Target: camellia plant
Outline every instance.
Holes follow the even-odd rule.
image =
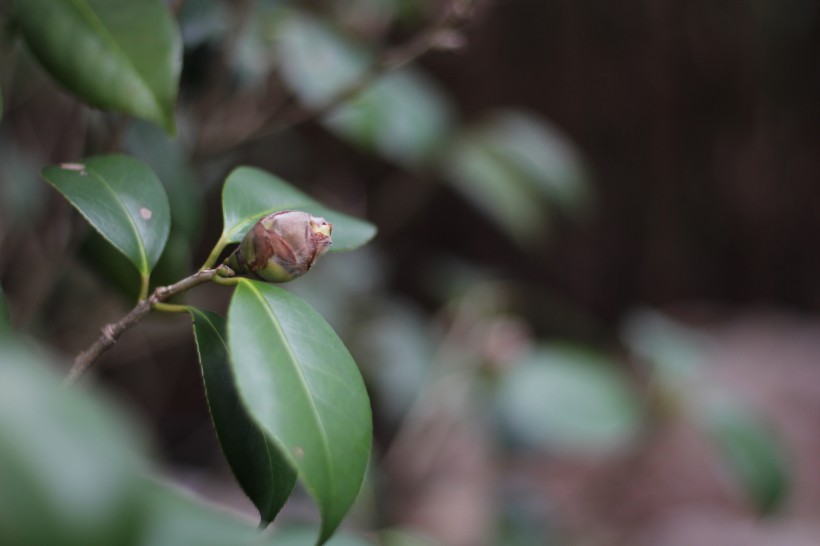
[[[304,275],[324,253],[353,250],[369,241],[377,232],[373,225],[330,209],[270,173],[251,167],[237,167],[226,178],[222,193],[223,230],[202,268],[177,282],[151,290],[151,276],[167,244],[172,226],[171,207],[163,184],[149,166],[126,154],[105,154],[45,167],[42,175],[51,186],[62,194],[96,231],[134,265],[140,277],[138,304],[120,320],[102,327],[100,338],[77,356],[65,382],[73,385],[128,329],[152,312],[190,314],[210,411],[219,442],[240,486],[258,509],[262,528],[273,520],[299,480],[313,498],[322,517],[316,544],[327,542],[349,510],[362,486],[371,451],[372,423],[369,400],[360,372],[345,346],[321,315],[302,299],[275,285]],[[156,123],[172,135],[177,131],[174,113],[181,66],[181,37],[174,18],[161,0],[16,0],[11,14],[31,53],[60,85],[91,106]],[[209,281],[234,291],[226,316],[178,302],[184,292]],[[25,513],[26,502],[20,502],[20,519],[0,517],[0,539],[20,544],[50,543],[35,525],[25,527],[22,516],[51,521],[45,512],[37,515]],[[144,518],[137,534],[76,534],[78,543],[88,544],[114,540],[118,544],[166,543],[150,535],[162,526],[132,507],[128,511],[134,519]],[[147,487],[148,506],[181,504],[177,497],[157,494],[153,485]],[[240,533],[228,539],[215,534],[206,539],[221,544],[243,544],[248,536]],[[67,529],[83,527],[79,522],[65,522],[65,528],[52,529],[66,543],[74,543]],[[198,535],[183,535],[183,543],[205,544]],[[0,448],[0,474],[9,460]],[[32,357],[14,353],[9,361],[24,361]],[[10,375],[6,384],[29,381]],[[58,406],[65,396],[54,396]],[[118,505],[111,496],[109,509]],[[75,403],[70,395],[65,407]]]
[[[324,252],[353,250],[375,236],[375,226],[325,207],[268,172],[240,166],[227,177],[223,190],[224,231],[202,269],[178,282],[147,293],[151,272],[163,250],[171,222],[167,197],[156,175],[146,165],[126,155],[109,155],[46,168],[42,176],[80,212],[98,232],[131,261],[140,273],[142,284],[139,303],[121,320],[103,327],[99,340],[77,357],[66,381],[73,384],[119,336],[151,311],[190,313],[213,422],[224,452],[240,485],[258,508],[263,524],[271,522],[287,499],[298,478],[317,502],[322,518],[320,543],[330,537],[356,498],[365,474],[371,446],[371,416],[367,394],[356,364],[335,332],[313,308],[296,296],[271,284],[292,280],[307,272]],[[207,281],[234,288],[227,319],[210,311],[169,302],[171,298]],[[229,244],[241,243],[223,264],[214,263]]]

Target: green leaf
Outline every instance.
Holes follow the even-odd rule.
[[[772,514],[781,507],[788,494],[790,479],[788,465],[781,447],[772,433],[749,410],[725,401],[717,405],[707,403],[707,409],[698,416],[710,437],[716,445],[722,461],[739,487],[751,501],[756,510],[762,515]]]
[[[323,118],[323,123],[342,137],[398,163],[410,166],[429,164],[442,150],[450,134],[454,115],[451,107],[440,88],[422,72],[409,68],[380,77],[362,93]]]
[[[53,166],[44,169],[43,177],[67,198],[72,205],[82,214],[97,231],[129,259],[137,268],[143,278],[147,278],[159,259],[167,239],[170,225],[170,215],[168,201],[162,185],[153,172],[141,162],[124,155],[111,155],[89,158],[82,163]]]
[[[70,91],[93,106],[133,115],[161,124],[170,134],[175,132],[174,109],[181,67],[182,45],[179,31],[174,20],[162,0],[14,0],[14,14],[30,49],[52,76]]]
[[[143,484],[143,491],[147,512],[141,533],[140,546],[259,546],[268,545],[275,546],[279,543],[274,539],[258,532],[256,528],[245,521],[225,511],[209,505],[171,486],[146,479]]]
[[[287,527],[277,530],[273,537],[273,543],[276,546],[304,546],[310,543],[311,539],[316,536],[317,530],[306,527]],[[326,544],[326,546],[371,546],[372,543],[356,536],[345,533],[336,533]]]
[[[550,212],[557,211],[570,218],[580,218],[587,212],[591,201],[591,190],[585,166],[577,149],[558,128],[534,115],[513,111],[503,111],[495,113],[482,122],[463,131],[446,154],[443,168],[445,179],[523,246],[530,246],[542,238],[548,227]]]
[[[109,544],[130,545],[141,510],[138,482],[144,466],[140,459],[144,448],[134,438],[119,412],[79,390],[64,388],[57,377],[44,365],[42,357],[7,340],[0,343],[0,497],[0,540],[3,544],[80,546]]]
[[[625,448],[637,437],[644,419],[637,395],[617,368],[603,357],[581,350],[558,347],[543,347],[523,359],[504,377],[499,394],[499,405],[504,421],[516,437],[529,444],[568,454],[595,455],[607,453]]]
[[[239,242],[253,225],[264,216],[281,210],[299,210],[323,217],[333,224],[331,252],[352,250],[368,242],[376,233],[376,227],[367,222],[327,208],[279,178],[265,171],[250,167],[238,167],[228,176],[223,189],[223,204],[224,226],[221,240],[226,243]]]
[[[196,343],[212,419],[223,451],[241,487],[256,506],[263,521],[270,523],[285,503],[295,484],[296,474],[288,461],[283,458],[278,447],[266,438],[265,433],[248,414],[238,395],[229,362],[225,318],[214,313],[190,307]]]
[[[188,157],[188,152],[183,146],[179,139],[173,140],[163,133],[157,127],[147,123],[137,121],[130,125],[124,139],[125,148],[129,154],[142,161],[155,172],[164,186],[168,197],[172,220],[172,229],[180,231],[193,247],[198,242],[202,224],[204,208],[202,188]]]
[[[279,446],[282,453],[298,471],[299,477],[317,503],[322,519],[319,544],[328,539],[344,517],[357,496],[362,484],[369,458],[372,436],[371,414],[368,397],[358,368],[344,345],[332,329],[315,310],[302,300],[282,289],[269,284],[240,279],[231,302],[228,317],[228,336],[231,359],[238,388],[246,407],[257,422]]]
[[[407,68],[382,75],[355,96],[322,118],[323,124],[340,137],[404,165],[414,166],[427,163],[440,152],[449,134],[454,116],[451,106],[440,87],[418,70]],[[302,13],[295,13],[280,22],[280,52],[283,77],[302,103],[313,109],[321,108],[363,83],[374,61],[372,52],[318,19]]]
[[[279,33],[282,76],[304,104],[311,108],[320,108],[332,100],[339,94],[352,87],[364,77],[372,63],[372,54],[362,47],[347,40],[329,26],[312,17],[302,13],[294,12],[291,16],[284,18],[279,29]]]

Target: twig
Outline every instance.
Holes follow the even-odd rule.
[[[302,124],[319,118],[356,97],[364,91],[377,79],[384,74],[398,69],[416,60],[433,49],[452,49],[459,46],[458,40],[453,37],[458,27],[468,20],[472,12],[472,0],[451,0],[442,10],[440,16],[430,26],[403,44],[387,49],[377,58],[369,69],[355,82],[339,91],[321,106],[299,112],[289,120],[283,121],[272,119],[272,123],[266,124],[253,131],[244,139],[223,149],[209,154],[210,156],[223,155],[248,146]]]
[[[174,284],[156,288],[150,297],[142,300],[126,315],[118,321],[107,325],[102,328],[100,337],[87,349],[81,352],[75,359],[73,365],[64,381],[66,385],[73,385],[101,355],[113,346],[124,332],[142,319],[156,306],[176,295],[213,279],[219,275],[232,273],[228,268],[218,267],[220,268],[202,270]]]

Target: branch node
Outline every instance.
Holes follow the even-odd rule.
[[[108,343],[108,344],[113,345],[117,340],[117,335],[114,324],[106,324],[101,330],[103,336]]]

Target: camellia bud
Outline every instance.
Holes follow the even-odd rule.
[[[323,218],[299,211],[281,211],[264,217],[253,226],[233,253],[224,263],[238,274],[245,275],[269,282],[285,282],[295,279],[307,272],[320,257],[325,254],[332,243],[331,238],[332,225]]]

